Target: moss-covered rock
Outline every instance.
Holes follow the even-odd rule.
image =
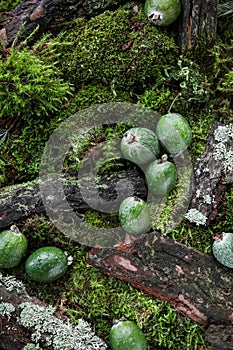
[[[111,86],[112,90],[119,88],[126,90],[139,92],[150,84],[163,78],[165,70],[169,70],[174,64],[174,59],[177,55],[178,49],[173,38],[169,37],[163,32],[148,22],[141,5],[136,12],[133,3],[129,3],[119,8],[115,11],[107,11],[87,22],[83,20],[79,19],[68,35],[60,37],[60,42],[57,48],[60,52],[60,61],[61,69],[65,77],[71,82],[77,86],[83,84],[104,82],[106,85]]]

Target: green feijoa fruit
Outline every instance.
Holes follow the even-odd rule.
[[[187,121],[183,116],[178,113],[169,113],[160,117],[156,127],[156,134],[158,138],[161,143],[170,154],[177,154],[182,152],[188,148],[191,142],[192,136],[192,132],[190,126]]]
[[[121,224],[125,231],[132,234],[138,234],[145,233],[150,227],[151,222],[150,217],[150,212],[146,202],[140,198],[136,197],[137,196],[127,197],[127,198],[123,200],[119,208],[119,219]]]
[[[157,137],[155,133],[151,130],[147,128],[140,127],[136,127],[128,130],[123,136],[121,143],[121,150],[125,158],[128,159],[137,164],[144,164],[154,160],[159,153],[159,142]]]
[[[150,21],[159,26],[167,26],[174,22],[178,17],[181,11],[181,4],[180,0],[146,0],[145,5],[145,12],[149,20]]]
[[[149,190],[156,194],[156,195],[163,196],[167,195],[175,186],[177,179],[177,171],[175,166],[172,162],[166,161],[159,161],[157,160],[151,163],[150,163],[146,170],[145,176],[146,178],[146,182]]]
[[[147,342],[144,334],[140,328],[134,322],[130,321],[116,321],[114,325],[112,326],[109,337],[111,348],[113,350],[146,350],[147,348]]]
[[[52,246],[47,246],[38,249],[31,254],[26,261],[25,266],[26,271],[30,279],[40,282],[48,282],[56,280],[63,276],[67,270],[68,264],[68,259],[64,252],[59,248]]]
[[[215,235],[212,250],[213,250],[213,254],[217,261],[223,265],[229,268],[233,268],[233,233],[223,233],[220,235]]]
[[[18,228],[14,225],[12,225],[9,230],[5,230],[0,233],[0,267],[3,268],[12,268],[18,265],[26,254],[28,244],[27,239],[24,234],[21,233]]]

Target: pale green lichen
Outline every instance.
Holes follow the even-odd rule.
[[[107,348],[106,344],[99,338],[95,334],[88,323],[82,319],[79,319],[78,324],[74,326],[68,320],[64,322],[60,319],[54,316],[55,308],[48,306],[49,307],[34,304],[29,302],[25,302],[20,305],[22,310],[18,319],[19,324],[27,328],[34,330],[30,339],[37,345],[43,336],[46,334],[46,346],[53,346],[53,350],[103,350]]]
[[[215,141],[217,141],[218,142],[214,144],[214,148],[213,157],[216,161],[221,161],[222,163],[222,168],[225,175],[233,172],[233,152],[230,148],[229,145],[231,141],[232,144],[233,134],[233,124],[229,124],[229,125],[218,126],[215,131],[214,134]]]
[[[229,125],[220,126],[215,130],[214,135],[215,140],[219,142],[226,142],[231,138],[233,138],[233,124],[229,124]]]
[[[0,286],[4,286],[5,287],[7,291],[12,292],[17,292],[18,294],[23,293],[26,291],[24,284],[20,281],[19,281],[13,276],[3,276],[0,272]]]
[[[9,320],[12,314],[13,312],[14,314],[15,309],[14,305],[10,303],[6,302],[2,302],[1,304],[0,302],[0,315],[3,316],[7,317]]]
[[[28,344],[24,346],[22,350],[41,350],[41,349],[38,344],[28,343]]]
[[[194,223],[199,226],[200,225],[205,225],[207,220],[207,217],[199,211],[196,209],[189,209],[187,213],[184,216],[186,219],[193,223]]]

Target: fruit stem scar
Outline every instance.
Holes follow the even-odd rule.
[[[14,224],[14,225],[11,226],[10,229],[13,233],[18,234],[20,234],[20,231],[18,227]]]
[[[135,133],[131,133],[130,135],[130,139],[128,143],[129,144],[133,143],[137,141],[136,138],[136,134]]]

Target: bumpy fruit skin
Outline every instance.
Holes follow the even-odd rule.
[[[177,154],[182,152],[188,148],[191,142],[192,138],[192,131],[187,121],[183,116],[178,113],[168,113],[168,114],[161,116],[157,124],[156,129],[156,134],[158,138],[161,143],[170,154]]]
[[[159,153],[159,142],[157,137],[155,133],[151,130],[147,128],[136,127],[128,130],[124,135],[121,142],[121,150],[125,158],[128,159],[137,164],[144,164],[154,160]]]
[[[48,282],[53,281],[58,279],[65,274],[68,264],[68,259],[64,252],[60,249],[52,246],[44,247],[38,249],[31,254],[26,261],[25,266],[26,271],[30,279],[40,282]]]
[[[181,11],[181,5],[180,0],[146,0],[145,7],[145,12],[148,17],[149,20],[159,26],[167,26],[174,22],[178,17]]]
[[[119,219],[121,224],[125,231],[132,234],[138,234],[145,233],[150,227],[151,223],[150,216],[150,212],[148,207],[145,201],[135,196],[133,197],[128,197],[124,200],[122,202],[119,209]]]
[[[223,233],[219,236],[216,236],[214,241],[213,244],[212,251],[213,249],[213,254],[217,261],[223,265],[229,268],[233,268],[233,233]]]
[[[146,339],[143,333],[139,327],[134,323],[131,321],[120,321],[114,325],[113,326],[110,332],[109,341],[110,339],[111,349],[114,350],[146,350],[147,348],[147,344]]]
[[[162,162],[160,162],[156,160],[150,164],[146,170],[146,175],[145,173],[148,189],[154,193],[159,196],[166,196],[174,187],[176,183],[177,179],[177,172],[176,168],[174,164],[168,161]]]
[[[0,267],[3,268],[12,268],[18,265],[26,254],[28,244],[27,239],[18,229],[16,231],[12,226],[10,230],[6,230],[0,233]]]

